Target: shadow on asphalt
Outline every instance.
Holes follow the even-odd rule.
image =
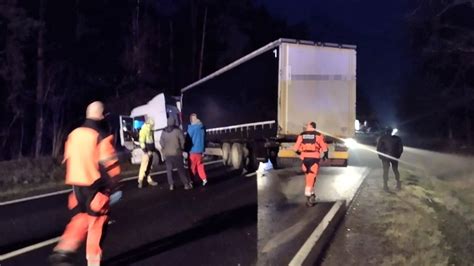
[[[248,226],[256,223],[256,219],[255,215],[258,207],[257,204],[247,204],[235,209],[218,214],[210,216],[198,222],[194,227],[175,234],[138,247],[104,261],[104,265],[127,265],[141,261],[166,251],[174,249],[191,242],[214,235],[226,230]]]

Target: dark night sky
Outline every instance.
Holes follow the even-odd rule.
[[[412,9],[415,1],[405,0],[388,1],[372,0],[333,0],[319,1],[311,0],[291,1],[275,0],[259,0],[269,9],[271,13],[286,19],[290,23],[307,22],[310,28],[313,40],[318,41],[354,44],[358,46],[358,82],[357,87],[358,93],[366,94],[372,107],[382,121],[396,125],[397,121],[395,109],[397,98],[404,85],[404,76],[409,70],[409,61],[406,55],[408,43],[406,16]]]

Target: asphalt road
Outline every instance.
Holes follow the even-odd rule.
[[[124,195],[122,200],[113,207],[111,217],[113,223],[109,225],[103,245],[104,253],[104,265],[183,265],[187,264],[200,265],[254,265],[257,257],[257,187],[255,177],[247,177],[218,165],[207,166],[209,183],[206,187],[197,187],[190,191],[185,191],[180,186],[174,191],[169,191],[164,175],[157,176],[159,187],[136,188],[136,181],[126,182],[123,188]],[[66,195],[60,195],[1,207],[0,227],[2,231],[0,240],[1,254],[55,237],[60,235],[68,220],[68,213],[66,209]],[[47,265],[47,258],[54,245],[49,245],[0,262],[1,266],[10,265]],[[77,265],[85,265],[85,256],[83,248],[76,257]]]
[[[360,166],[338,167],[321,167],[315,186],[317,205],[313,207],[306,207],[306,198],[304,194],[305,178],[297,161],[295,167],[272,171],[262,176],[257,177],[258,199],[258,265],[288,265],[295,256],[311,234],[317,227],[336,201],[344,200],[349,205],[368,172],[368,168]]]
[[[104,254],[104,265],[230,265],[287,265],[336,200],[351,200],[370,168],[379,167],[380,163],[374,153],[354,150],[351,155],[350,168],[323,168],[316,184],[316,192],[319,203],[315,207],[306,208],[303,194],[304,178],[298,167],[271,171],[262,177],[245,176],[216,164],[207,166],[209,177],[209,184],[205,187],[197,187],[191,191],[184,191],[180,186],[174,191],[169,191],[164,174],[154,177],[159,183],[159,187],[146,187],[138,190],[135,180],[124,183],[124,195],[122,200],[112,208],[111,220],[114,222],[108,227],[107,234],[103,244]],[[66,206],[66,194],[34,200],[0,207],[0,255],[59,236],[62,232],[69,218]],[[51,244],[0,262],[0,265],[47,265],[47,258],[55,244]],[[77,265],[85,265],[85,252],[82,248],[76,258]]]

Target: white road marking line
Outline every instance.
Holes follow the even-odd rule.
[[[4,261],[4,260],[12,258],[23,254],[29,252],[58,242],[60,238],[61,237],[56,237],[49,240],[48,240],[35,244],[16,250],[2,255],[0,255],[0,261]]]
[[[8,205],[21,202],[39,199],[42,198],[68,193],[72,191],[71,189],[65,189],[67,190],[63,190],[49,193],[33,196],[19,199],[3,202],[0,203],[0,206]]]
[[[46,246],[56,243],[59,241],[60,237],[55,237],[55,238],[34,244],[14,251],[1,255],[0,256],[0,261],[1,261],[18,256],[43,247]],[[221,160],[218,161],[206,162],[205,165],[210,165],[219,163],[223,163],[222,162]],[[138,178],[136,175],[135,177],[131,177],[126,179],[122,179],[121,182],[129,181],[130,180],[136,179]],[[150,175],[157,175],[161,173],[166,173],[166,171],[161,171],[159,172],[153,173]],[[65,191],[68,192],[72,190],[70,190]],[[42,195],[40,195],[44,197],[46,196]],[[48,193],[51,194],[53,193]]]
[[[71,189],[65,189],[67,190],[63,190],[44,194],[13,200],[4,202],[0,202],[0,206],[10,205],[13,204],[28,201],[39,199],[43,198],[57,195],[66,194],[72,191]],[[130,177],[121,179],[120,183],[121,182],[124,182],[136,179],[138,179],[138,176],[134,176]],[[217,161],[205,162],[204,165],[210,165],[220,163],[222,163],[222,159]],[[166,173],[165,169],[164,171],[155,172],[150,174],[150,175],[155,176],[153,175],[158,175]]]
[[[293,266],[302,265],[305,260],[325,230],[340,208],[344,205],[344,201],[337,201],[312,233],[290,262],[288,266]]]

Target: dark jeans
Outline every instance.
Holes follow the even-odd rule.
[[[389,173],[390,164],[392,165],[392,169],[395,175],[395,179],[398,181],[396,182],[400,181],[400,175],[398,169],[398,162],[397,160],[389,159],[382,159],[383,172],[383,176],[384,184],[387,184]]]
[[[167,156],[165,162],[166,163],[167,177],[169,185],[174,185],[172,169],[175,167],[177,168],[177,171],[181,180],[184,185],[189,185],[190,181],[189,177],[188,177],[184,168],[183,157],[181,156]]]

